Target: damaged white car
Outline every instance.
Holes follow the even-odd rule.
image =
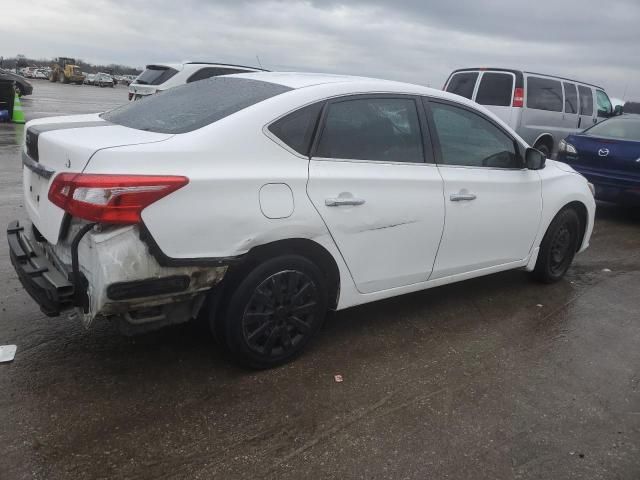
[[[489,111],[461,97],[420,86],[356,77],[286,73],[248,73],[195,82],[103,114],[41,119],[27,123],[23,155],[25,204],[29,221],[16,221],[7,227],[11,258],[23,286],[49,316],[75,309],[87,324],[109,318],[128,334],[186,321],[197,316],[206,304],[213,332],[242,363],[259,369],[280,364],[297,355],[317,332],[328,309],[339,309],[508,269],[524,268],[547,283],[562,278],[577,252],[587,248],[593,225],[595,203],[587,181],[566,165],[547,160]]]

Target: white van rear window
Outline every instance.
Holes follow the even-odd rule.
[[[486,72],[482,76],[476,97],[476,102],[483,105],[500,106],[510,106],[513,90],[514,75],[508,73]]]

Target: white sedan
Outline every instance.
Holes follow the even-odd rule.
[[[320,328],[328,309],[339,309],[510,269],[525,269],[546,283],[562,279],[577,252],[587,249],[593,226],[595,205],[589,183],[567,165],[547,160],[489,111],[465,98],[420,86],[358,77],[288,73],[249,73],[209,79],[182,86],[103,114],[40,119],[28,123],[23,155],[25,204],[29,222],[13,222],[8,229],[11,259],[24,286],[48,316],[75,310],[87,326],[97,319],[110,319],[128,334],[186,321],[207,310],[213,332],[243,364],[258,368],[276,366],[296,356]]]

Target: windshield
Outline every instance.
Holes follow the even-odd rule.
[[[584,132],[585,135],[625,140],[640,141],[640,116],[632,115],[626,115],[624,116],[612,118],[597,124]]]
[[[135,83],[145,85],[159,85],[165,82],[179,72],[171,67],[150,65],[139,75]]]
[[[179,86],[102,114],[103,119],[127,127],[160,133],[176,134],[189,132],[201,128],[250,106],[272,97],[291,90],[291,88],[276,84],[256,80],[221,76]]]

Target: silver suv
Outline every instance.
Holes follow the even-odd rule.
[[[243,73],[257,72],[266,70],[257,68],[238,65],[200,62],[186,62],[182,63],[171,63],[147,65],[145,69],[129,86],[129,100],[137,100],[145,96],[154,94],[160,91],[166,90],[175,86],[184,84],[216,76]]]
[[[466,68],[453,71],[445,83],[444,90],[465,97],[483,105],[502,119],[532,146],[549,156],[556,151],[558,143],[568,135],[586,129],[601,120],[622,113],[619,107],[613,108],[610,100],[603,88],[582,82],[565,78],[517,70],[494,68]]]

